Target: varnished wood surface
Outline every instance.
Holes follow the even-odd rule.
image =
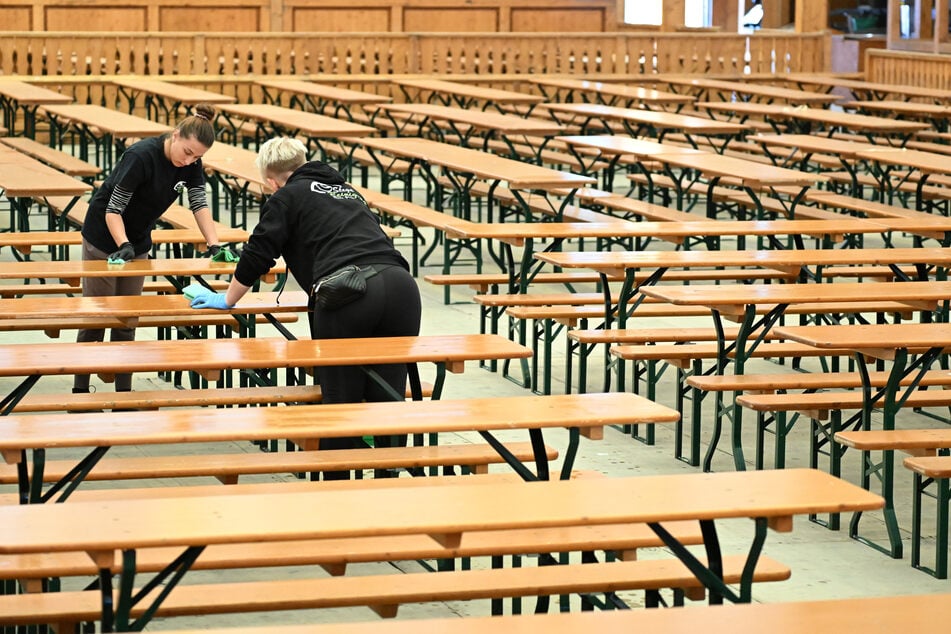
[[[933,281],[913,282],[884,282],[871,284],[858,282],[837,282],[833,284],[732,284],[679,286],[659,285],[642,288],[643,295],[678,305],[707,306],[722,313],[736,316],[743,315],[748,305],[769,305],[835,302],[890,301],[905,303],[910,307],[920,310],[934,310],[940,302],[951,296],[951,281]]]
[[[83,343],[21,343],[0,345],[0,376],[94,374],[108,371],[135,372],[174,370],[216,371],[255,368],[303,368],[331,365],[355,365],[424,362],[446,363],[449,371],[462,373],[465,361],[526,358],[531,357],[531,350],[498,335],[434,335],[430,336],[353,339],[289,340],[276,338],[183,340]]]
[[[485,111],[472,108],[464,108],[434,104],[384,104],[379,106],[379,110],[408,114],[420,118],[426,118],[437,121],[450,121],[469,125],[481,130],[492,132],[502,135],[554,135],[563,131],[563,127],[554,122],[505,114],[493,111]]]
[[[270,104],[224,104],[219,106],[219,111],[242,118],[269,123],[282,128],[298,131],[312,138],[337,138],[347,136],[361,136],[378,133],[375,128],[328,116]]]
[[[542,96],[526,93],[485,87],[466,83],[435,79],[415,78],[393,80],[394,83],[405,88],[409,88],[419,91],[426,91],[456,96],[496,105],[511,104],[533,104],[543,101]]]
[[[891,358],[897,349],[926,349],[934,347],[951,347],[951,324],[939,322],[929,323],[865,324],[807,326],[776,326],[775,332],[784,338],[803,343],[822,349],[831,347],[852,349],[877,358]]]
[[[27,105],[38,106],[43,105],[66,104],[73,102],[73,97],[23,81],[9,79],[5,79],[0,82],[0,95],[9,100],[17,102],[21,106]]]
[[[821,249],[736,251],[687,251],[665,252],[658,251],[624,252],[579,252],[537,253],[534,258],[566,268],[586,268],[617,271],[625,269],[670,267],[677,268],[730,266],[752,266],[793,271],[797,271],[803,266],[810,266],[906,264],[927,264],[942,267],[951,266],[951,249],[938,247],[918,248]]]
[[[234,272],[237,263],[217,262],[207,258],[157,258],[155,259],[137,260],[120,264],[110,264],[104,260],[17,261],[0,263],[0,279],[49,279],[76,280],[86,277],[107,277],[229,275]],[[263,279],[273,279],[274,275],[286,271],[282,260]]]
[[[104,315],[122,320],[133,320],[140,317],[165,316],[183,316],[195,314],[196,310],[189,306],[189,301],[181,294],[150,295],[132,296],[60,297],[29,296],[18,298],[0,299],[0,320],[31,319],[65,317],[99,317]],[[307,295],[302,291],[252,292],[245,295],[236,306],[229,310],[216,312],[235,314],[249,314],[303,312],[307,310]]]
[[[0,506],[0,553],[62,552],[83,551],[102,554],[105,565],[111,562],[115,549],[371,535],[428,534],[448,545],[456,543],[464,531],[665,521],[686,519],[767,518],[780,529],[789,530],[792,515],[878,509],[884,504],[881,497],[843,480],[814,469],[772,470],[516,483],[355,490],[259,495],[75,502],[69,504]]]
[[[780,101],[795,104],[807,104],[826,105],[839,100],[838,96],[821,93],[748,82],[724,80],[704,77],[692,77],[671,75],[663,77],[663,82],[671,86],[676,86],[686,90],[705,93],[719,93],[729,95],[735,93],[767,102]]]
[[[840,443],[849,447],[865,451],[889,449],[914,452],[947,448],[951,448],[951,429],[945,428],[921,429],[842,431],[835,433],[835,440]]]
[[[12,247],[23,253],[30,253],[33,247],[40,246],[69,246],[80,245],[82,241],[81,233],[77,231],[31,231],[27,232],[0,232],[0,247]],[[154,229],[151,234],[152,244],[192,244],[201,251],[206,250],[206,240],[197,229]],[[242,243],[246,241],[249,234],[245,230],[220,226],[217,230],[219,240],[223,243]]]
[[[702,117],[669,112],[593,104],[577,103],[558,104],[554,103],[546,103],[539,106],[556,113],[586,117],[597,117],[645,125],[658,129],[673,130],[690,134],[735,135],[743,132],[747,129],[744,124],[713,120]]]
[[[604,425],[677,422],[679,415],[675,410],[629,392],[543,395],[370,403],[300,405],[285,408],[269,407],[232,409],[225,414],[213,408],[180,408],[161,411],[132,412],[120,418],[109,413],[26,415],[0,416],[0,450],[13,461],[18,461],[19,449],[209,442],[225,442],[238,439],[263,440],[272,438],[303,439],[352,435],[355,425],[360,425],[363,434],[435,433],[480,430],[488,431],[577,427],[595,431],[589,437],[600,437]]]
[[[739,102],[701,102],[696,104],[696,108],[764,117],[776,120],[786,120],[791,119],[816,123],[829,127],[844,128],[854,132],[860,132],[882,134],[909,134],[930,128],[931,124],[923,122],[899,120],[887,117],[880,117],[820,108]]]
[[[679,222],[600,222],[582,223],[575,222],[493,223],[448,223],[443,229],[450,237],[483,238],[511,241],[517,244],[529,238],[634,237],[655,237],[676,240],[692,237],[715,236],[766,236],[777,235],[840,236],[846,234],[881,233],[889,229],[887,220],[870,221],[842,215],[842,220],[787,220],[741,221],[703,220]],[[951,231],[951,220],[947,224]]]
[[[44,105],[44,112],[56,118],[62,123],[81,124],[89,128],[96,128],[99,132],[120,138],[157,136],[171,131],[171,127],[145,118],[97,105],[84,104]]]
[[[80,196],[92,190],[92,186],[78,179],[57,170],[5,144],[0,144],[0,187],[6,197],[58,196],[62,195]]]
[[[925,594],[880,597],[770,603],[734,604],[719,606],[695,606],[682,610],[624,610],[485,617],[377,620],[351,623],[229,628],[226,634],[418,634],[424,630],[444,634],[589,634],[594,631],[609,634],[625,632],[663,632],[667,634],[762,634],[765,630],[772,634],[817,634],[821,632],[899,632],[907,630],[927,630],[951,617],[951,594]],[[171,630],[166,634],[216,634],[215,630]]]
[[[657,90],[640,86],[630,86],[614,83],[562,77],[534,77],[530,80],[537,85],[566,90],[573,92],[580,92],[601,96],[604,101],[608,102],[615,98],[620,98],[630,102],[635,102],[651,105],[679,105],[691,103],[696,100],[692,96]]]
[[[235,102],[236,98],[232,96],[171,82],[144,77],[118,76],[111,76],[110,81],[116,85],[131,90],[150,94],[177,103],[188,105],[193,105],[204,102],[214,104],[226,104]]]
[[[391,101],[392,97],[366,92],[341,88],[313,81],[297,79],[257,79],[254,83],[266,88],[287,92],[301,94],[341,104],[372,104],[387,103]]]
[[[482,151],[416,137],[381,138],[369,137],[354,140],[367,147],[403,158],[414,159],[457,172],[469,173],[484,179],[508,182],[510,187],[518,189],[531,188],[548,188],[577,187],[596,184],[596,179],[503,157]]]

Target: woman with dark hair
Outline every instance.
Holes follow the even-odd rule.
[[[212,214],[206,200],[205,182],[201,158],[214,143],[215,131],[212,122],[216,114],[214,106],[202,103],[195,106],[193,114],[183,119],[172,132],[136,142],[124,151],[115,167],[103,184],[92,196],[82,230],[82,259],[87,260],[107,260],[116,263],[148,258],[152,249],[151,232],[160,216],[186,191],[191,211],[212,255],[218,254],[220,247]],[[83,278],[83,296],[138,295],[142,293],[144,277]],[[103,329],[83,329],[78,332],[77,342],[103,341]],[[114,328],[111,332],[111,341],[132,341],[135,335],[133,328]],[[74,379],[73,393],[90,392],[90,375],[77,375]],[[118,374],[115,379],[115,391],[131,391],[132,374]]]

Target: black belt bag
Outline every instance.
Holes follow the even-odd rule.
[[[311,311],[316,307],[326,310],[335,310],[352,302],[365,295],[367,288],[366,280],[378,273],[377,269],[371,265],[366,266],[348,265],[317,280],[313,286],[310,294],[308,307]]]

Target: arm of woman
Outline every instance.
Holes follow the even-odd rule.
[[[214,220],[209,207],[204,207],[193,213],[199,230],[206,241],[208,247],[219,246],[219,241]]]

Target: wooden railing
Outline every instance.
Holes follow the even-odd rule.
[[[34,76],[53,82],[62,77],[65,85],[93,81],[95,77],[121,74],[183,76],[205,76],[217,83],[264,75],[325,75],[382,78],[396,74],[427,74],[514,77],[534,74],[615,75],[662,73],[695,73],[724,74],[821,71],[827,67],[828,36],[823,34],[754,35],[722,34],[604,33],[571,34],[535,33],[526,34],[464,33],[420,34],[390,33],[270,33],[99,33],[11,32],[0,38],[0,75]],[[85,96],[96,101],[100,95]]]
[[[940,89],[951,89],[951,55],[920,53],[879,49],[866,51],[865,72],[867,80],[878,82],[917,86]]]

